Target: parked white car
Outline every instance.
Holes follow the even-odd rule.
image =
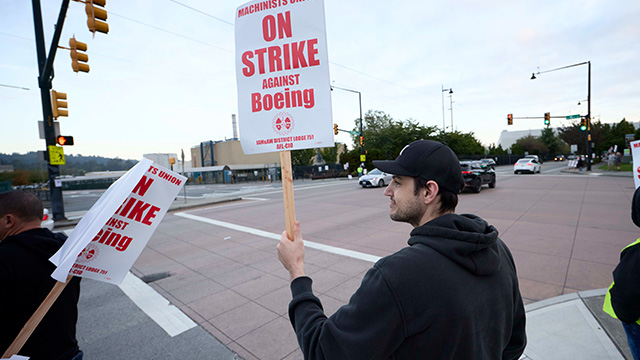
[[[359,178],[359,183],[362,187],[366,187],[373,186],[381,187],[385,186],[390,183],[393,177],[392,175],[384,172],[376,168],[364,175]]]
[[[518,160],[514,165],[514,175],[522,172],[537,173],[535,172],[540,173],[541,169],[541,165],[539,161],[534,158],[524,158]]]
[[[53,230],[54,226],[54,222],[53,218],[50,214],[48,209],[44,208],[42,221],[41,222],[41,228],[46,228],[50,230]]]

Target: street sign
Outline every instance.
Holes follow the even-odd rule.
[[[360,135],[360,132],[358,131],[349,131],[350,135],[354,135],[356,136]]]
[[[54,146],[48,146],[49,152],[49,161],[50,165],[65,165],[65,161],[64,152],[62,147]]]
[[[567,120],[579,118],[582,116],[578,115],[568,115],[570,116],[566,116],[566,118]]]
[[[366,155],[362,154],[360,156],[360,161],[362,162],[366,161]]]

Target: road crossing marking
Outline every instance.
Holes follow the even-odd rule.
[[[281,235],[240,225],[234,224],[212,219],[194,215],[183,212],[175,213],[174,215],[189,219],[206,223],[238,231],[279,241],[281,239]],[[305,247],[353,258],[374,263],[381,259],[381,257],[377,256],[327,245],[314,242],[308,240],[304,240]]]
[[[174,337],[198,325],[195,322],[151,287],[130,272],[129,272],[118,286],[138,307],[167,333],[170,337]],[[70,236],[72,230],[64,230],[63,232]]]

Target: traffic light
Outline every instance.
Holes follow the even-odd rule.
[[[584,131],[587,130],[587,120],[586,115],[585,117],[581,117],[581,121],[580,130]]]
[[[508,125],[513,125],[513,116],[512,114],[509,114],[507,115]]]
[[[73,136],[57,136],[56,139],[56,143],[59,145],[65,146],[66,145],[74,145],[74,141]]]
[[[87,44],[77,41],[74,37],[69,40],[70,51],[70,55],[72,60],[72,68],[74,72],[84,72],[89,73],[90,69],[89,65],[87,64],[88,60],[88,55],[84,53],[77,51],[87,51]]]
[[[364,137],[362,136],[360,136],[360,145],[363,146],[364,144]]]
[[[106,22],[107,18],[107,12],[103,8],[106,4],[106,0],[86,0],[86,13],[88,17],[87,24],[90,31],[95,35],[95,31],[107,34],[109,30],[109,26]],[[93,6],[95,5],[100,7]]]
[[[63,110],[67,108],[67,102],[65,101],[67,98],[67,93],[56,92],[55,90],[51,90],[52,112],[52,116],[55,120],[60,116],[68,116],[68,110]]]
[[[544,114],[544,123],[545,125],[549,125],[550,123],[550,112],[548,112]]]
[[[338,133],[338,125],[336,124],[334,124],[334,134],[337,135]]]

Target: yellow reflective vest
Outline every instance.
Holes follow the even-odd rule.
[[[605,299],[603,306],[603,311],[610,315],[612,317],[618,319],[613,308],[611,301],[611,296],[610,292],[615,283],[616,282],[612,282],[606,294]],[[634,242],[628,245],[624,248],[621,250],[623,251],[628,248],[635,245],[640,244],[640,239],[639,239]],[[640,319],[639,319],[635,322],[640,325]]]

